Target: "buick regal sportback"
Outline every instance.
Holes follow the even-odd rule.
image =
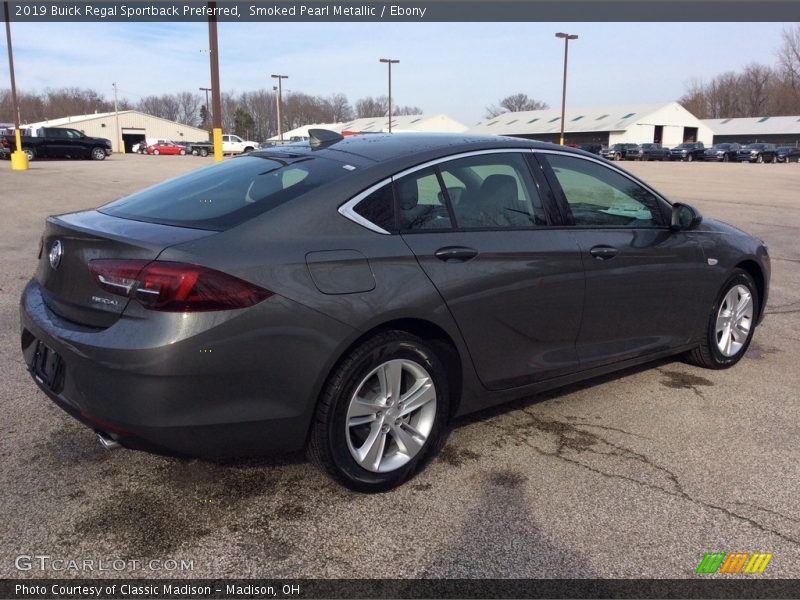
[[[704,218],[688,204],[672,203],[651,187],[612,163],[585,152],[521,139],[404,134],[349,137],[316,130],[310,144],[270,148],[201,169],[91,210],[47,218],[36,272],[21,297],[22,352],[34,381],[61,408],[96,431],[105,444],[211,458],[306,449],[312,460],[345,485],[364,491],[384,490],[403,482],[436,452],[451,417],[661,357],[681,354],[694,364],[715,369],[730,367],[746,353],[767,300],[771,264],[764,243],[727,224]]]

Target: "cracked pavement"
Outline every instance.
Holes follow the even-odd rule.
[[[33,268],[44,216],[92,206],[211,161],[194,157],[115,156],[106,161],[33,161],[29,172],[6,174],[2,196],[4,268],[0,274],[0,512],[0,577],[34,576],[175,577],[514,577],[692,578],[705,552],[770,552],[775,555],[763,577],[800,578],[800,471],[799,430],[800,270],[800,168],[796,165],[623,163],[673,200],[693,202],[705,215],[730,222],[768,241],[773,259],[773,277],[766,318],[745,358],[734,369],[708,372],[672,358],[577,384],[458,420],[440,456],[406,486],[387,494],[364,496],[339,488],[297,455],[223,465],[102,449],[91,432],[55,408],[28,378],[19,352],[17,300]],[[19,554],[52,556],[65,559],[192,560],[193,569],[181,572],[128,570],[116,573],[17,571],[13,562]]]

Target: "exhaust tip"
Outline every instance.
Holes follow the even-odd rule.
[[[121,444],[103,432],[97,432],[97,437],[101,445],[107,450],[114,450],[120,448]]]

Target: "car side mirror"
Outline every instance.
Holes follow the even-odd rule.
[[[682,203],[675,203],[672,207],[671,223],[670,226],[673,231],[682,230],[688,230],[697,227],[702,221],[702,216],[698,210],[688,204]]]

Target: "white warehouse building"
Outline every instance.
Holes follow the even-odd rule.
[[[466,126],[444,114],[434,115],[404,115],[392,117],[392,133],[412,132],[462,133],[468,130]],[[308,138],[308,129],[319,128],[338,132],[361,133],[373,133],[388,132],[389,120],[386,116],[360,118],[341,123],[314,124],[301,127],[283,133],[283,140],[296,140]],[[277,141],[280,137],[274,136],[269,140]]]
[[[565,114],[565,144],[599,143],[605,146],[617,143],[659,143],[668,148],[684,142],[699,141],[711,146],[714,134],[710,128],[675,101],[667,104],[639,104],[578,108],[568,107]],[[559,143],[561,126],[561,108],[543,110],[505,113],[481,123],[467,130],[469,134],[513,136],[555,143]]]
[[[24,128],[36,129],[42,127],[60,127],[76,129],[91,137],[99,137],[111,140],[114,152],[119,152],[119,139],[117,139],[117,113],[119,120],[120,135],[124,143],[126,152],[130,152],[133,145],[148,139],[164,139],[179,142],[193,142],[208,141],[209,137],[208,131],[133,110],[126,110],[117,112],[97,113],[59,118],[23,125]]]

